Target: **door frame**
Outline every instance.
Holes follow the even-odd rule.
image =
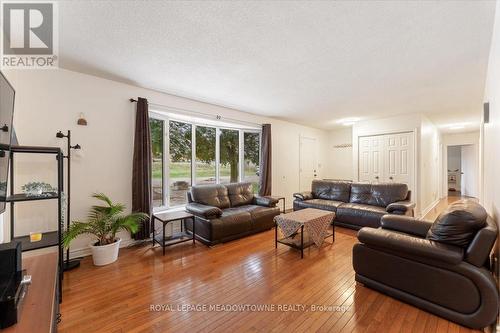
[[[454,134],[461,134],[465,136],[455,139],[446,139],[446,133],[441,135],[440,141],[442,146],[440,158],[441,168],[440,172],[441,176],[440,190],[441,194],[440,198],[444,198],[448,196],[447,171],[447,151],[449,146],[476,145],[478,153],[478,168],[477,172],[478,180],[478,184],[477,188],[478,194],[480,200],[482,199],[483,183],[483,178],[482,161],[484,154],[481,134],[481,130],[479,130],[477,136],[471,135],[466,135],[470,132],[460,132]]]
[[[301,179],[301,171],[302,151],[302,141],[303,139],[307,139],[314,140],[317,144],[317,138],[312,136],[302,135],[303,134],[299,135],[299,166],[298,170],[299,186],[298,191],[300,191],[302,187],[301,185],[302,180]],[[317,172],[315,173],[318,174],[318,162],[317,149],[315,148],[314,153],[315,157],[315,161],[314,161]]]
[[[418,132],[418,128],[414,127],[416,128],[405,130],[383,130],[363,131],[363,133],[359,135],[352,135],[355,142],[353,145],[354,179],[359,182],[359,148],[360,138],[366,137],[387,135],[396,134],[413,133],[413,151],[414,155],[413,168],[414,168],[413,177],[412,202],[413,200],[417,205],[416,210],[417,212],[420,208],[418,207],[419,203],[418,196],[420,186],[417,181],[420,169],[417,162],[421,159],[418,153],[419,149]]]
[[[448,197],[448,157],[448,147],[453,146],[474,146],[477,153],[477,166],[476,175],[477,183],[476,188],[477,194],[476,192],[477,197],[476,198],[480,199],[482,187],[481,186],[481,161],[480,163],[481,155],[481,148],[479,143],[466,140],[463,140],[464,143],[442,143],[443,149],[441,157],[442,162],[441,169],[441,187],[440,185],[441,193],[441,198]],[[465,195],[463,192],[461,195]]]

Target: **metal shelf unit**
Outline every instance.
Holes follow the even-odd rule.
[[[64,182],[63,175],[63,154],[61,149],[57,147],[18,146],[12,146],[10,149],[10,195],[5,200],[10,203],[10,222],[11,240],[22,242],[22,251],[29,251],[56,246],[58,247],[58,264],[59,270],[58,274],[59,280],[58,286],[59,290],[59,302],[62,301],[63,255],[62,239],[63,225],[63,221],[62,198]],[[15,153],[36,154],[52,154],[56,156],[57,176],[57,192],[53,192],[38,196],[28,196],[25,194],[14,194],[15,179],[14,171]],[[31,242],[29,234],[15,237],[15,203],[20,202],[25,202],[47,200],[57,199],[58,219],[58,227],[57,231],[52,231],[42,232],[42,239],[38,242]]]

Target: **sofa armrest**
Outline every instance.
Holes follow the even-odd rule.
[[[222,211],[219,207],[205,205],[192,202],[194,203],[188,203],[185,208],[187,212],[192,213],[193,215],[201,217],[207,219],[211,219],[220,217],[222,215]]]
[[[253,203],[256,205],[267,207],[275,207],[278,201],[277,199],[272,197],[266,196],[255,196],[253,200]]]
[[[386,211],[389,213],[400,212],[405,213],[409,211],[414,209],[416,205],[414,202],[408,201],[404,200],[406,201],[398,201],[390,204],[386,207]]]
[[[459,264],[463,259],[463,249],[459,247],[440,243],[425,239],[419,238],[382,229],[377,229],[366,227],[358,231],[358,240],[363,243],[372,248],[386,250],[392,253],[398,254],[403,256],[407,255],[413,258],[418,258],[447,263],[448,264]]]
[[[401,215],[395,215],[387,214],[381,217],[381,228],[388,230],[392,230],[409,234],[424,238],[432,225],[432,222],[423,220],[419,220],[415,218],[407,216]]]
[[[313,199],[313,195],[312,192],[308,191],[304,191],[306,192],[295,193],[294,192],[293,197],[301,201]]]

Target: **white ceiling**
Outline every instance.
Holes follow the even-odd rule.
[[[491,1],[443,1],[277,2],[257,1],[238,2],[81,1],[62,1],[59,6],[60,62],[61,67],[234,108],[325,129],[337,127],[337,119],[348,117],[371,118],[404,113],[425,112],[439,124],[449,122],[453,113],[453,123],[464,121],[468,117],[478,121],[482,106],[483,91],[493,23],[495,2]]]

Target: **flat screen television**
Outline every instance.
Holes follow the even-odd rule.
[[[11,146],[12,132],[12,126],[14,107],[15,91],[12,86],[5,77],[1,71],[0,73],[0,213],[5,211],[7,192],[7,184],[9,168],[10,155],[9,151]]]

